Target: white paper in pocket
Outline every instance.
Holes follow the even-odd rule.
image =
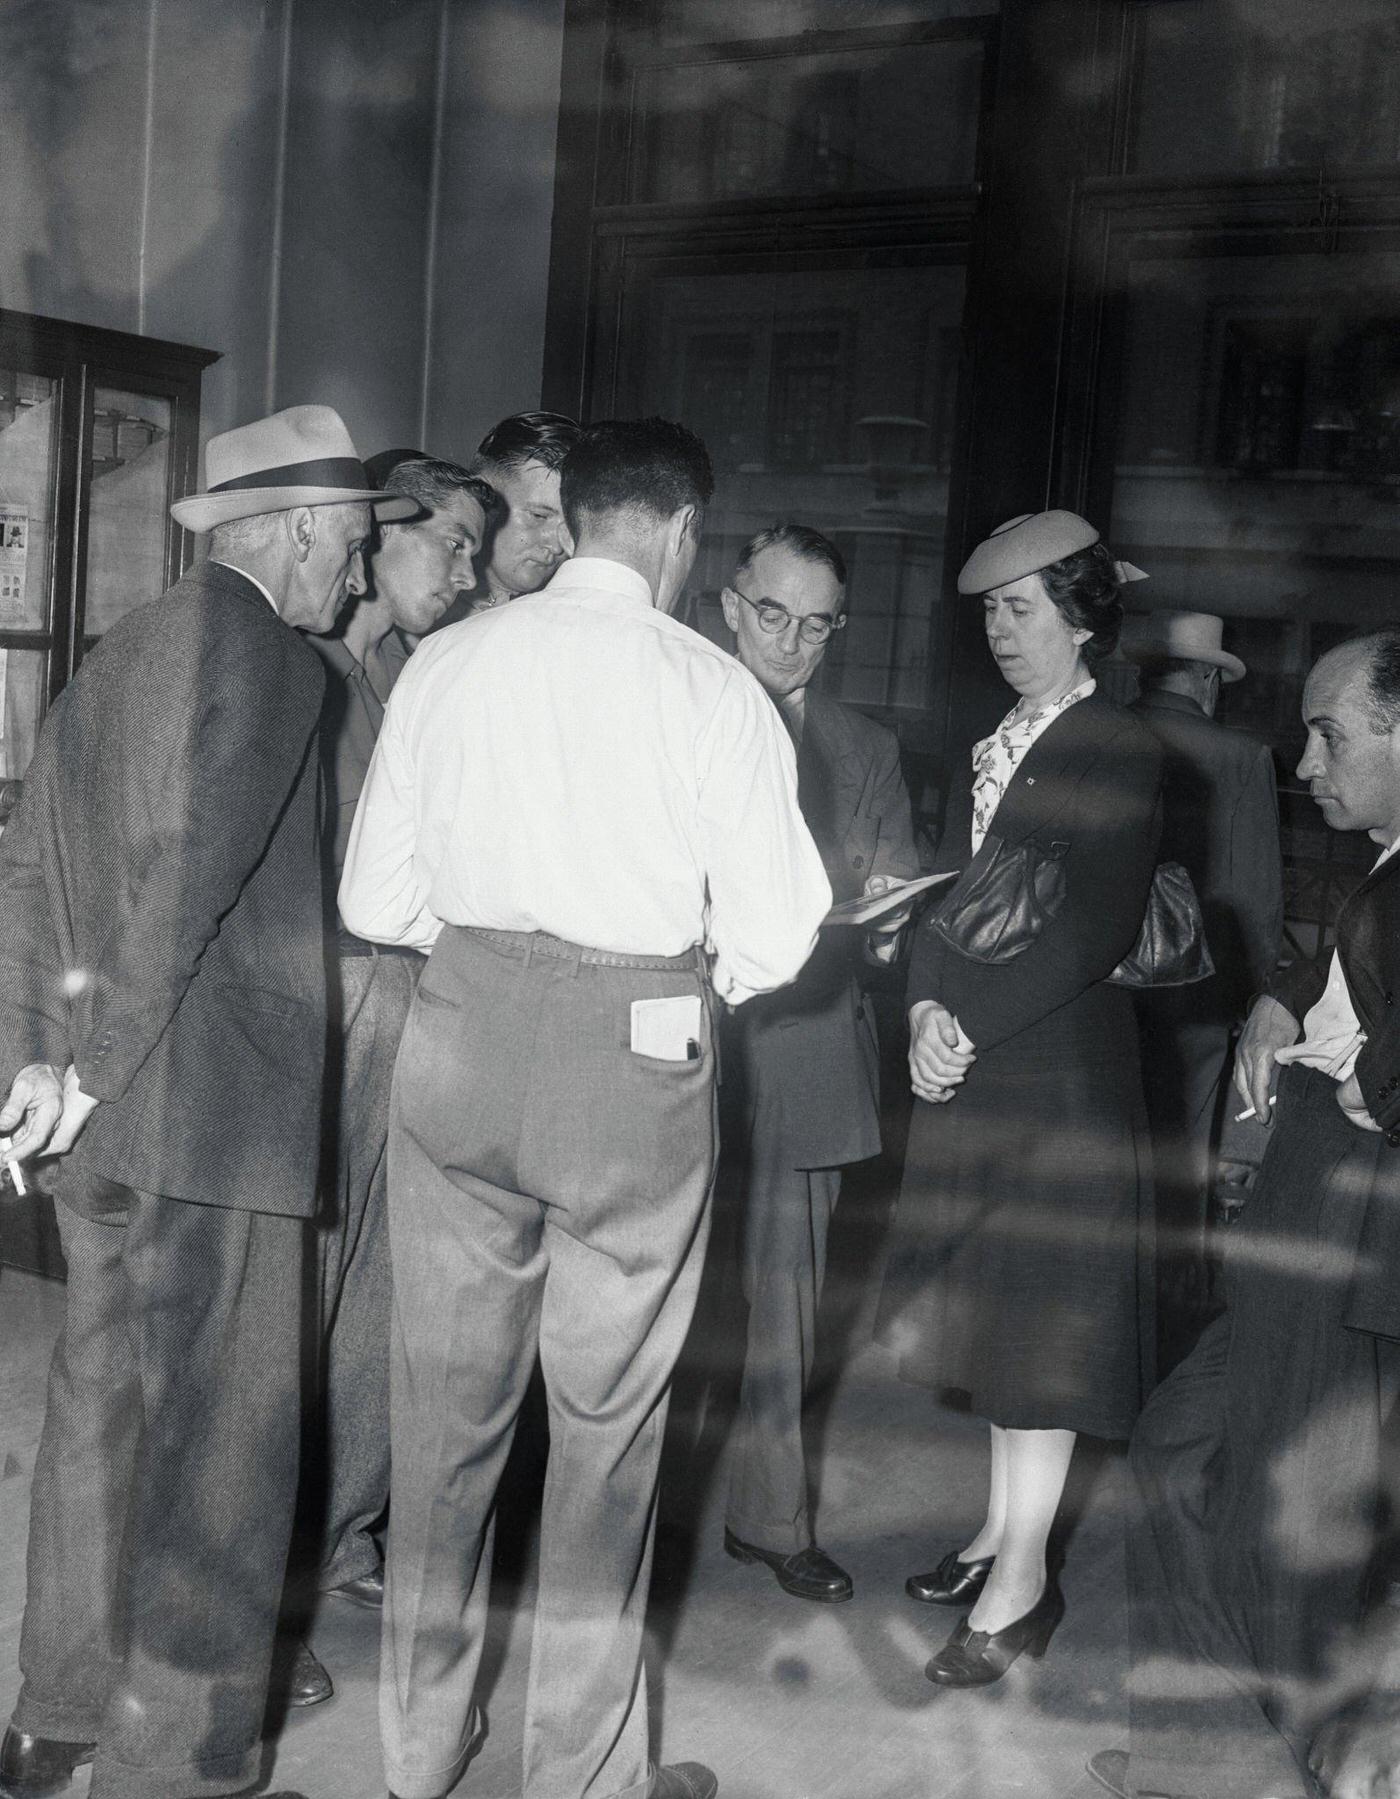
[[[702,1044],[702,1003],[699,994],[633,1001],[631,1007],[631,1051],[662,1060],[683,1061],[700,1059]]]

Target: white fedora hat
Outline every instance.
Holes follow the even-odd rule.
[[[358,503],[371,506],[381,523],[418,514],[422,508],[410,496],[388,495],[374,488],[340,415],[330,407],[303,404],[212,437],[205,451],[207,490],[174,502],[170,509],[175,521],[192,532],[204,532],[237,519],[304,506]]]
[[[1243,678],[1248,669],[1241,659],[1222,648],[1223,622],[1219,616],[1190,611],[1161,611],[1125,617],[1119,646],[1126,659],[1148,666],[1169,659],[1197,661],[1220,668],[1223,682],[1232,683]]]

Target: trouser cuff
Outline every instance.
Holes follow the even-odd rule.
[[[813,1545],[815,1539],[809,1519],[776,1523],[758,1520],[731,1509],[726,1514],[725,1525],[730,1533],[744,1542],[773,1553],[785,1556],[795,1554]]]
[[[91,1799],[203,1799],[250,1790],[257,1783],[260,1761],[260,1745],[227,1757],[200,1756],[198,1761],[151,1766],[131,1766],[99,1751],[94,1767],[90,1792]]]
[[[463,1747],[452,1760],[439,1769],[409,1771],[385,1758],[384,1767],[388,1788],[399,1799],[440,1799],[453,1788],[461,1778],[469,1761],[485,1739],[486,1731],[485,1720],[479,1708],[473,1705],[470,1716],[468,1733]]]

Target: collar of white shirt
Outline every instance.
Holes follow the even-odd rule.
[[[602,557],[574,557],[560,566],[542,593],[553,597],[581,597],[593,593],[638,603],[650,608],[654,605],[652,590],[643,576],[625,564]]]
[[[237,565],[211,557],[210,560],[239,574],[255,586],[263,595],[275,613],[281,614],[271,593],[259,579]]]

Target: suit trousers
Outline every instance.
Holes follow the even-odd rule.
[[[1347,1123],[1335,1102],[1336,1082],[1315,1071],[1293,1066],[1283,1072],[1270,1141],[1253,1193],[1226,1243],[1226,1310],[1149,1400],[1131,1440],[1129,1456],[1139,1498],[1127,1532],[1132,1676],[1130,1783],[1134,1793],[1192,1794],[1204,1799],[1301,1799],[1312,1791],[1304,1766],[1308,1742],[1330,1703],[1325,1688],[1329,1657],[1361,1619],[1382,1477],[1381,1434],[1400,1390],[1400,1345],[1344,1325],[1359,1232],[1375,1180],[1396,1181],[1385,1139]]]
[[[1192,1345],[1206,1316],[1209,1299],[1207,1243],[1214,1183],[1215,1152],[1230,1043],[1230,1027],[1216,1018],[1195,1015],[1196,988],[1148,990],[1136,996],[1143,1058],[1143,1083],[1152,1138],[1157,1235],[1157,1324],[1159,1368],[1173,1367]]]
[[[776,1553],[792,1554],[812,1544],[813,1536],[802,1434],[802,1408],[816,1353],[816,1317],[825,1269],[828,1228],[840,1190],[840,1169],[795,1169],[771,1160],[761,1128],[752,1133],[744,1180],[741,1246],[743,1290],[749,1306],[746,1352],[731,1460],[726,1525],[740,1539]]]
[[[68,1269],[65,1317],[50,1371],[47,1410],[34,1473],[28,1553],[28,1590],[19,1655],[23,1684],[13,1719],[20,1729],[59,1740],[97,1742],[92,1799],[174,1799],[234,1791],[254,1780],[294,1504],[298,1455],[301,1292],[306,1226],[302,1220],[132,1194],[124,1221],[94,1222],[58,1205],[59,1226]]]
[[[393,1070],[422,958],[381,954],[339,958],[331,1004],[332,1051],[327,1072],[339,1099],[325,1158],[325,1208],[315,1237],[321,1326],[319,1404],[306,1445],[304,1481],[311,1494],[321,1546],[318,1584],[324,1591],[376,1571],[381,1557],[372,1530],[387,1505],[389,1486],[389,1353],[391,1278],[387,1208],[387,1143]]]
[[[714,1061],[707,989],[697,968],[649,970],[541,955],[528,937],[448,928],[444,928],[420,981],[395,1072],[389,1147],[390,1225],[394,1280],[391,1362],[392,1510],[381,1665],[381,1729],[389,1787],[403,1799],[431,1799],[452,1787],[470,1755],[478,1720],[472,1700],[487,1614],[494,1498],[537,1353],[547,1394],[550,1446],[542,1513],[536,1612],[524,1727],[524,1799],[642,1799],[651,1785],[643,1640],[660,1454],[671,1375],[693,1312],[708,1227],[708,1198],[715,1157]],[[702,994],[701,1057],[675,1062],[636,1055],[629,1049],[632,1000]]]

